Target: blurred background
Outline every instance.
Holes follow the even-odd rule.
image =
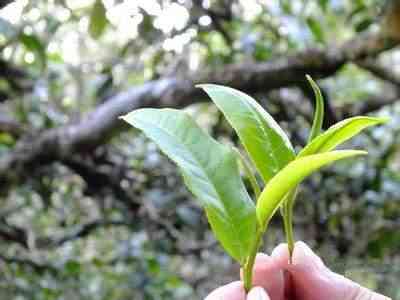
[[[0,299],[147,299],[201,299],[217,285],[238,278],[238,267],[223,252],[211,234],[204,214],[185,187],[176,168],[139,132],[125,126],[117,117],[139,107],[167,107],[184,108],[215,137],[227,143],[237,143],[237,137],[221,115],[194,84],[208,82],[231,86],[253,95],[280,123],[298,149],[306,142],[312,118],[313,95],[305,81],[306,72],[319,82],[326,99],[326,115],[325,128],[346,117],[362,114],[391,117],[391,122],[367,131],[345,146],[369,150],[368,157],[337,164],[314,175],[301,186],[295,211],[296,237],[310,244],[332,268],[395,299],[400,299],[400,114],[400,52],[398,47],[400,34],[400,1],[357,0],[353,1],[333,0],[62,0],[2,0],[0,6]],[[265,239],[264,250],[268,251],[284,240],[281,221],[276,217]]]

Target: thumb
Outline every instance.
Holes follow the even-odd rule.
[[[340,299],[344,300],[355,299],[361,299],[384,300],[388,298],[377,294],[363,287],[343,276],[335,273],[325,266],[322,260],[303,242],[297,242],[293,253],[292,264],[289,264],[287,268],[291,275],[295,295],[300,299],[316,299],[335,300]]]
[[[264,289],[260,287],[256,287],[252,288],[250,292],[249,292],[247,296],[247,300],[271,300],[270,298]]]

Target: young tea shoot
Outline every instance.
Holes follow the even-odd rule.
[[[140,130],[158,146],[180,169],[184,182],[204,209],[211,227],[217,239],[228,254],[240,264],[243,269],[244,286],[247,291],[251,289],[253,268],[256,254],[261,246],[263,236],[273,215],[280,207],[284,222],[284,227],[290,253],[293,251],[294,243],[292,217],[297,187],[306,177],[323,167],[342,159],[367,154],[358,150],[333,150],[339,145],[351,138],[367,127],[384,123],[386,119],[360,116],[341,121],[323,132],[324,102],[320,90],[311,77],[307,76],[316,96],[314,119],[307,145],[297,154],[288,137],[270,114],[261,107],[258,102],[248,95],[232,88],[211,84],[199,85],[209,96],[236,132],[251,161],[251,164],[233,147],[220,143],[199,127],[192,117],[182,110],[145,108],[136,110],[122,117],[127,123]],[[255,197],[254,202],[246,189],[240,174],[240,167],[242,167],[251,184]],[[262,190],[253,171],[253,166],[262,179]]]

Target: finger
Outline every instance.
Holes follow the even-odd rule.
[[[327,269],[320,257],[313,252],[310,247],[300,240],[299,242],[296,242],[292,258],[292,264],[296,270],[301,271],[299,270],[310,272],[318,272],[322,270],[327,270]]]
[[[278,300],[283,299],[284,289],[284,280],[283,271],[279,264],[272,258],[266,254],[261,253],[257,254],[253,271],[253,286],[259,286],[265,289],[270,297]]]
[[[270,300],[270,298],[264,289],[260,287],[255,287],[248,293],[247,300]]]
[[[275,263],[283,269],[285,269],[287,265],[289,262],[289,253],[288,246],[286,243],[282,243],[275,247],[271,254],[271,258],[275,261]]]
[[[313,252],[304,242],[296,242],[292,258],[292,264],[289,264],[287,268],[291,275],[292,284],[292,288],[295,294],[295,298],[304,299],[318,299],[333,300],[340,299],[344,300],[349,299],[356,299],[351,296],[358,292],[360,288],[357,284],[342,276],[332,272],[325,266],[320,257]]]
[[[289,252],[287,243],[283,243],[279,245],[272,251],[271,256],[275,261],[284,271],[283,270],[284,278],[284,295],[283,299],[295,299],[295,294],[292,276],[287,270],[287,268],[289,264]]]
[[[246,295],[243,285],[243,283],[239,281],[236,281],[221,287],[215,290],[206,297],[205,300],[241,300],[245,299]]]

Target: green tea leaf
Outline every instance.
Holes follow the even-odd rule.
[[[316,103],[315,108],[314,118],[308,142],[310,142],[321,133],[324,115],[324,100],[321,91],[318,86],[312,78],[308,75],[306,75],[306,77],[310,84],[314,92],[315,96]]]
[[[299,158],[291,162],[276,175],[274,176],[266,186],[260,196],[257,203],[257,216],[260,224],[267,224],[279,207],[281,203],[285,198],[284,197],[288,192],[292,190],[305,178],[315,171],[322,167],[330,164],[338,160],[358,155],[367,154],[363,151],[349,150],[343,150],[311,155]]]
[[[96,1],[93,6],[90,17],[89,32],[91,36],[95,39],[97,39],[102,35],[105,30],[107,25],[108,25],[108,20],[106,16],[106,10],[102,1],[103,0],[96,0]]]
[[[388,120],[384,118],[378,118],[359,116],[361,117],[355,117],[344,120],[330,127],[327,131],[320,135],[307,145],[305,147],[298,155],[298,157],[306,156],[311,154],[327,152],[333,149],[340,144],[348,140],[359,133],[359,132],[368,127],[384,123]]]
[[[152,140],[156,143],[165,154],[179,166],[187,186],[205,208],[211,226],[216,236],[228,253],[242,264],[249,253],[249,249],[253,241],[256,228],[256,218],[255,207],[246,190],[240,176],[236,154],[230,147],[220,144],[198,127],[191,117],[182,111],[171,109],[139,109],[123,117],[126,122],[141,130]]]
[[[251,97],[237,90],[223,86],[209,84],[199,85],[199,87],[203,88],[217,106],[223,113],[228,121],[235,130],[249,155],[265,182],[268,182],[276,173],[293,160],[295,156],[293,148],[287,136],[271,116]]]

